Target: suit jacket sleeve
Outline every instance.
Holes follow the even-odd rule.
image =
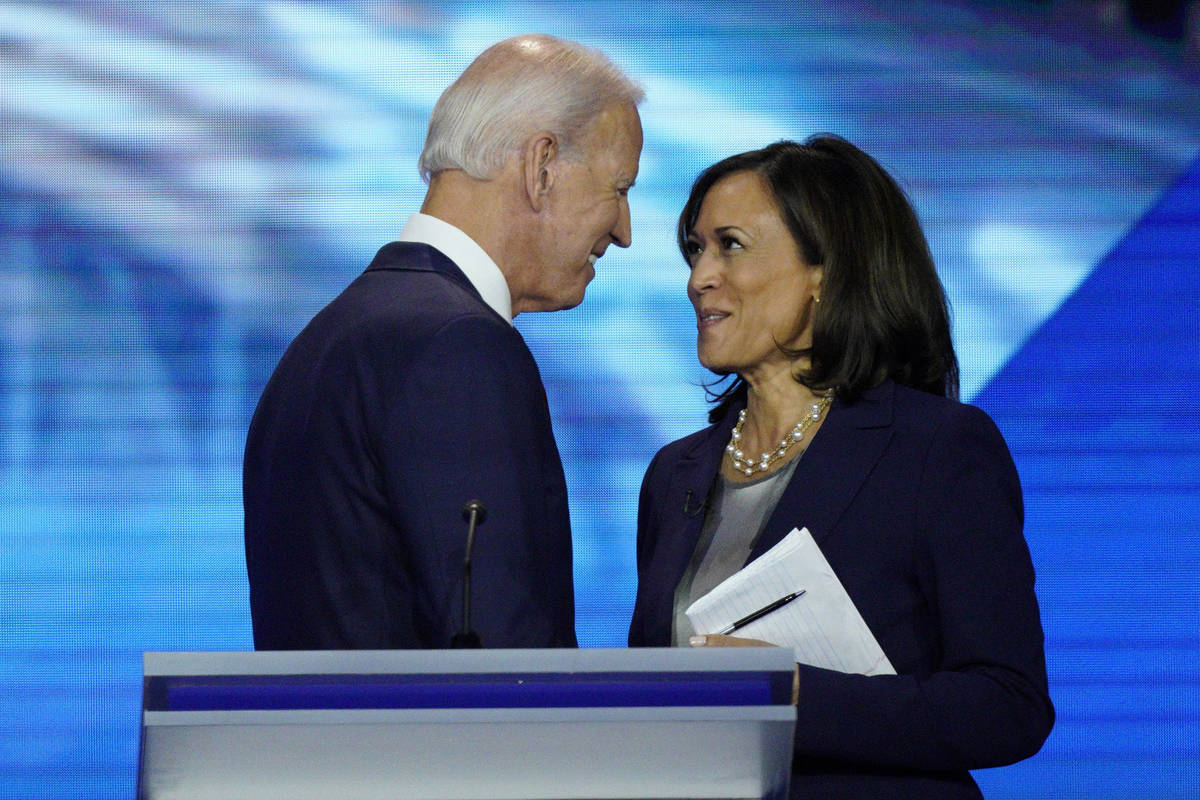
[[[571,545],[566,493],[560,457],[553,437],[544,390],[535,362],[517,331],[490,316],[471,314],[452,319],[422,344],[421,352],[406,360],[401,390],[383,398],[386,409],[367,418],[383,421],[375,439],[391,513],[401,530],[408,575],[421,576],[416,611],[425,618],[433,642],[448,642],[461,622],[462,565],[466,528],[461,512],[466,501],[477,499],[487,508],[487,520],[476,531],[472,573],[472,625],[486,647],[575,646]]]
[[[1034,589],[1034,572],[1022,532],[1023,510],[1018,478],[1007,447],[995,425],[978,409],[959,405],[933,436],[922,465],[913,464],[915,508],[911,547],[916,593],[929,608],[931,630],[913,635],[928,655],[926,665],[898,669],[903,675],[870,677],[846,674],[800,665],[799,715],[795,747],[797,760],[812,758],[921,770],[975,769],[1011,763],[1036,753],[1050,730],[1054,718],[1046,683],[1042,630]],[[881,589],[868,603],[888,602],[890,589]]]

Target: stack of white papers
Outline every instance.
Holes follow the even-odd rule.
[[[799,663],[850,673],[870,675],[895,674],[894,669],[809,532],[805,529],[794,529],[776,545],[692,604],[685,613],[698,633],[716,633],[787,595],[803,591],[801,596],[730,634],[792,648]]]

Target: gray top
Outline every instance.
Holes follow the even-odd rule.
[[[674,600],[674,620],[672,628],[672,644],[684,647],[695,631],[684,613],[690,605],[743,567],[765,525],[789,482],[799,460],[798,455],[776,473],[748,482],[733,482],[719,474],[707,511],[701,534],[689,565],[676,589]]]

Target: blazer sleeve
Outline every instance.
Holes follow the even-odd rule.
[[[1034,572],[1023,532],[1023,509],[1018,476],[1000,432],[981,410],[959,405],[934,435],[914,486],[916,515],[912,544],[917,588],[931,607],[934,632],[923,645],[932,654],[929,667],[914,674],[866,677],[800,665],[800,694],[795,751],[798,761],[815,758],[886,767],[919,770],[975,769],[1009,764],[1037,753],[1048,734],[1055,718],[1047,687],[1042,631],[1034,587]]]
[[[453,319],[424,341],[418,354],[405,362],[401,391],[389,400],[377,449],[393,518],[398,520],[408,575],[416,576],[417,609],[434,642],[448,642],[461,623],[462,567],[466,530],[461,510],[466,502],[477,498],[487,509],[486,521],[476,530],[472,570],[472,625],[486,647],[532,647],[575,646],[571,543],[565,483],[543,387],[535,362],[517,331],[490,316],[472,314]]]

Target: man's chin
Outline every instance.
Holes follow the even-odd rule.
[[[563,297],[559,298],[559,303],[555,310],[568,310],[576,307],[582,303],[585,297],[587,287],[591,282],[595,276],[595,272],[591,271],[586,281],[573,292],[569,294],[564,293]]]
[[[584,293],[580,292],[578,296],[567,299],[560,305],[559,305],[553,310],[567,310],[572,309],[580,305],[584,299]]]
[[[525,307],[519,309],[518,313],[533,312],[552,312],[572,309],[581,304],[584,299],[584,294],[582,290],[575,294],[542,299],[538,301],[527,303]]]
[[[586,289],[595,276],[595,270],[589,270],[586,275],[580,273],[577,277],[582,279],[572,286],[565,283],[542,286],[537,296],[529,297],[522,303],[514,302],[514,307],[520,314],[527,311],[534,312],[548,312],[572,309],[581,304],[585,298]]]

